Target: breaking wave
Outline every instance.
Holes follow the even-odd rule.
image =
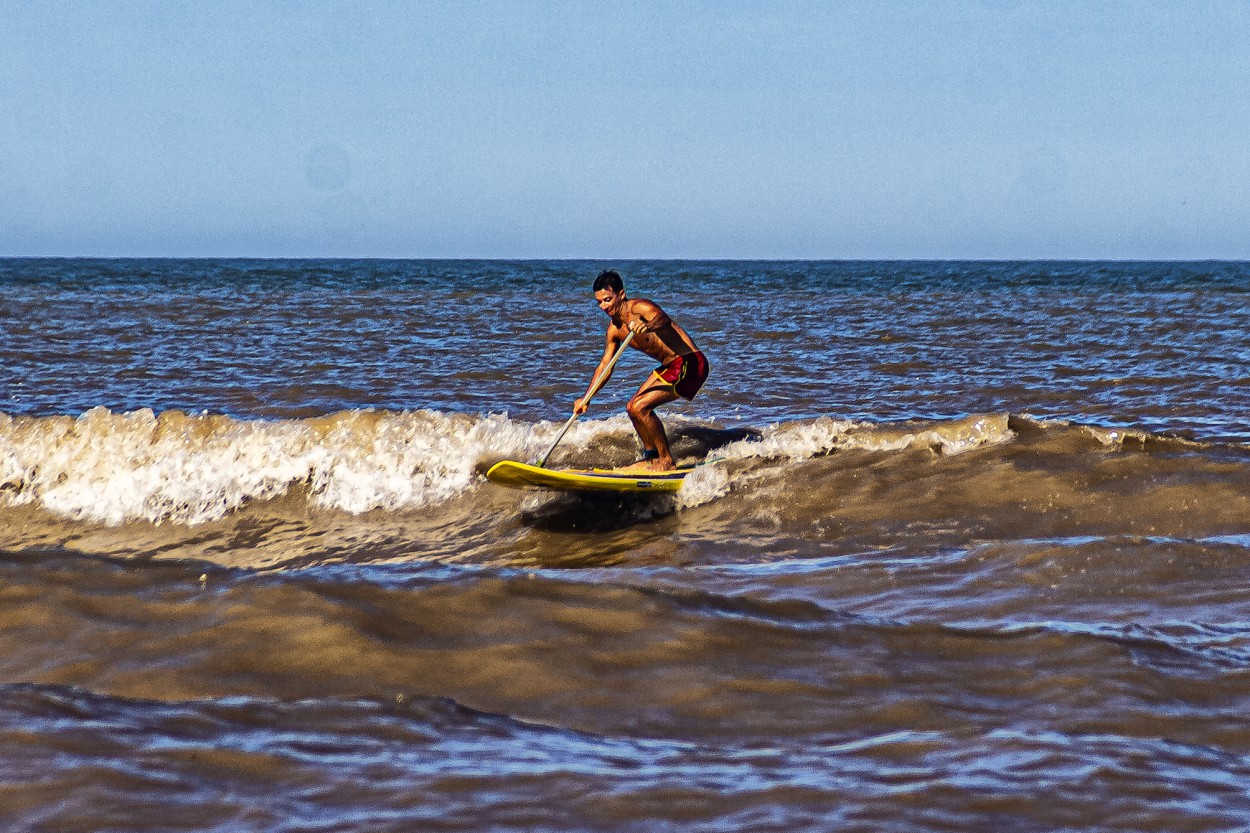
[[[525,422],[502,414],[474,415],[428,411],[353,410],[299,420],[247,420],[221,415],[143,410],[119,414],[99,407],[77,416],[25,417],[0,414],[0,505],[34,507],[62,518],[108,525],[137,521],[193,525],[217,520],[249,503],[299,493],[315,507],[356,514],[377,510],[408,510],[438,505],[481,487],[484,468],[500,458],[533,459],[541,453],[557,431],[553,422]],[[706,422],[675,416],[668,420],[676,453],[687,458],[707,455],[721,462],[696,469],[675,501],[677,509],[705,504],[795,463],[841,451],[896,452],[923,448],[944,457],[1011,441],[1019,430],[1077,432],[1095,449],[1110,446],[1140,448],[1166,440],[1141,433],[1047,423],[1002,413],[939,421],[874,424],[823,417],[729,431]],[[632,429],[623,415],[575,424],[555,455],[556,465],[623,464],[636,454]]]

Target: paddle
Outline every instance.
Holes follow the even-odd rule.
[[[608,365],[594,382],[585,399],[587,406],[591,399],[599,390],[606,381],[608,376],[636,333],[631,330],[627,335]],[[534,465],[541,468],[545,468],[547,461],[565,434],[576,420],[578,416],[575,412],[565,424],[549,448]]]

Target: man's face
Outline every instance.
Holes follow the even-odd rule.
[[[600,309],[606,314],[610,316],[615,316],[623,299],[625,294],[623,291],[618,293],[610,289],[603,289],[594,293],[595,300]]]

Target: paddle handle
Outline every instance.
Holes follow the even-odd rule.
[[[636,333],[631,330],[628,334],[607,366],[603,371],[594,381],[585,399],[587,404],[606,382],[608,377]],[[565,424],[553,442],[535,465],[541,468],[545,467],[548,459],[564,436],[579,416],[575,412]]]
[[[568,419],[559,433],[553,442],[540,459],[533,464],[540,468],[545,468],[548,459],[556,447],[572,425],[577,420],[577,415],[575,414]]]

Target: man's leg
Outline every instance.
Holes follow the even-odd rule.
[[[669,388],[649,388],[645,385],[634,395],[626,406],[626,410],[643,444],[644,452],[653,450],[657,453],[654,459],[646,461],[646,469],[654,471],[665,471],[674,469],[675,465],[663,424],[654,412],[654,408],[680,398]]]

